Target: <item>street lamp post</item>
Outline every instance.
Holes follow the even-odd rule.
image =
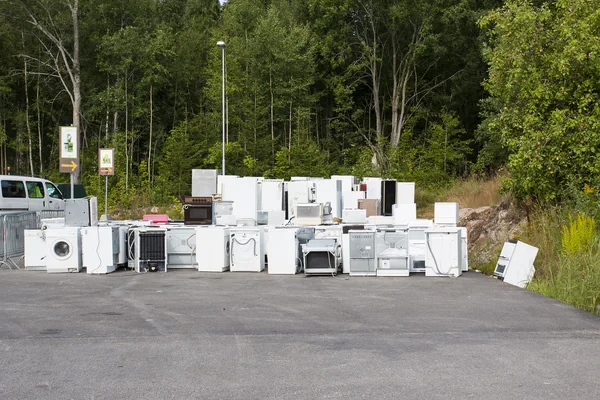
[[[222,175],[225,175],[225,151],[226,127],[225,104],[225,42],[219,40],[216,45],[222,49]]]

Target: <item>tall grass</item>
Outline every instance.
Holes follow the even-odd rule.
[[[471,178],[464,180],[458,180],[452,185],[447,188],[431,189],[417,185],[415,195],[419,216],[423,218],[433,218],[434,202],[458,202],[460,208],[476,208],[495,205],[500,203],[503,199],[500,191],[502,184],[502,176],[497,176],[490,179],[485,180],[477,178]]]
[[[536,276],[527,288],[590,312],[600,314],[600,254],[595,227],[596,223],[594,219],[580,212],[575,219],[568,211],[568,206],[560,207],[546,207],[533,214],[525,236],[521,239],[539,248],[539,252],[535,262],[536,268]]]

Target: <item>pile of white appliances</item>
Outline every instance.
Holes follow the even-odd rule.
[[[193,196],[207,196],[212,193],[212,225],[193,225],[170,221],[162,225],[146,221],[98,221],[96,198],[68,201],[65,217],[43,220],[40,229],[25,231],[25,267],[30,270],[45,270],[49,272],[78,272],[85,267],[88,274],[108,274],[123,266],[140,273],[161,272],[179,268],[188,268],[204,272],[261,272],[266,268],[271,275],[335,275],[340,272],[355,276],[401,277],[420,272],[429,277],[458,276],[468,270],[467,229],[458,225],[458,203],[435,203],[433,220],[417,218],[414,183],[370,177],[361,182],[353,176],[333,176],[329,179],[302,177],[295,177],[289,182],[273,179],[216,175],[215,171],[195,171]],[[537,250],[521,242],[505,244],[495,275],[518,286],[525,286],[535,271],[533,264]]]

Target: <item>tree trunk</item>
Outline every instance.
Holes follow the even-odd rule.
[[[275,153],[274,150],[274,143],[275,145],[274,138],[274,98],[272,82],[272,73],[270,70],[269,75],[269,79],[270,101],[270,119],[271,129],[272,151],[272,155],[273,157]]]
[[[292,142],[292,101],[290,101],[289,106],[289,127],[288,142],[288,146],[289,150],[291,150]]]
[[[29,170],[32,177],[34,173],[33,162],[32,136],[29,117],[29,104],[28,81],[28,75],[27,60],[28,59],[24,58],[24,79],[25,101],[26,106],[25,109],[25,118],[27,134],[28,142],[28,148]],[[25,47],[24,39],[22,35],[23,43],[23,47]]]
[[[150,113],[149,138],[148,157],[148,166],[147,164],[148,172],[148,180],[151,181],[151,175],[152,167],[151,169],[152,147],[153,124],[153,87],[151,84],[149,93]]]
[[[127,193],[128,189],[129,167],[129,162],[128,139],[128,83],[128,72],[126,69],[125,74],[125,154],[126,160],[125,183],[125,190]]]
[[[43,176],[43,168],[42,149],[43,143],[41,123],[40,95],[40,76],[38,75],[36,91],[36,96],[37,118],[38,141],[39,163],[39,168],[40,176]]]

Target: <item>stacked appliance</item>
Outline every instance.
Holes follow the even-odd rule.
[[[393,208],[393,213],[395,224],[409,224],[417,219],[416,207],[416,203],[402,203],[400,204],[395,204]]]
[[[498,261],[493,274],[507,283],[523,288],[525,288],[532,279],[535,272],[534,262],[539,249],[524,242],[513,240],[509,240],[504,244]]]
[[[181,225],[169,225],[167,231],[167,263],[169,268],[188,268],[192,269],[196,268],[196,228],[194,227]]]
[[[296,181],[290,181],[287,185],[287,207],[288,213],[287,218],[290,219],[296,216],[296,206],[299,204],[305,204],[314,202],[315,198],[315,194],[314,183],[306,180],[300,180]]]
[[[303,258],[304,262],[304,271],[306,276],[311,275],[336,275],[338,268],[338,246],[339,248],[338,242],[334,239],[311,239],[307,243],[302,245]]]
[[[64,273],[79,272],[81,269],[81,247],[80,226],[66,226],[58,228],[49,228],[45,230],[46,242],[46,271],[49,273]]]
[[[256,227],[236,227],[230,229],[230,271],[235,272],[261,272],[265,266],[264,229],[261,225]]]
[[[397,182],[396,204],[411,204],[415,203],[415,182]]]
[[[319,203],[299,203],[295,204],[294,217],[295,215],[294,224],[297,225],[303,226],[320,225],[323,223],[324,213],[324,209],[323,204]]]
[[[334,179],[323,179],[315,182],[316,197],[315,202],[323,204],[330,204],[331,208],[331,214],[333,218],[342,218],[342,181]]]
[[[462,274],[462,248],[461,229],[454,227],[435,227],[425,231],[426,248],[425,271],[425,276],[450,276],[457,277]]]
[[[409,243],[408,245],[410,264],[410,273],[419,272],[424,273],[426,269],[425,267],[426,249],[426,236],[425,232],[434,226],[431,220],[420,219],[408,223],[408,239]]]
[[[69,199],[65,199],[65,226],[77,226],[81,227],[88,226],[93,226],[98,223],[97,198],[95,197],[85,197],[87,198]]]
[[[229,225],[236,225],[237,221],[236,217],[233,214],[233,201],[225,201],[219,200],[217,201],[213,201],[212,205],[213,205],[212,209],[213,211],[212,224],[224,226]]]
[[[212,224],[213,216],[213,207],[212,203],[213,201],[212,197],[185,197],[183,206],[184,214],[184,225],[208,225]]]
[[[299,228],[295,227],[275,227],[271,232],[267,246],[268,260],[268,274],[282,274],[293,275],[301,271],[302,267],[300,260],[300,246],[298,236]]]
[[[387,216],[393,216],[393,207],[397,202],[397,195],[396,197],[397,189],[397,180],[381,180],[381,207],[382,215]]]
[[[129,229],[127,242],[128,250],[128,267],[139,273],[152,272],[167,272],[167,231],[165,227],[159,226],[142,226]]]
[[[45,229],[28,229],[24,231],[24,266],[26,270],[34,271],[39,270],[46,271],[47,263],[46,256],[47,258],[46,240]]]
[[[192,169],[192,197],[211,197],[218,192],[217,187],[217,181],[220,174],[220,170],[212,169]]]
[[[212,226],[208,227],[198,227],[196,230],[196,259],[198,271],[207,272],[223,272],[230,269],[230,228],[221,226]]]
[[[113,272],[117,269],[119,262],[119,255],[121,248],[119,241],[120,234],[118,226],[92,226],[81,228],[82,267],[86,268],[87,274],[105,274]]]
[[[342,226],[341,250],[342,252],[342,272],[349,275],[350,269],[350,237],[349,233],[352,229],[352,231],[364,230],[364,224],[346,224]]]
[[[409,243],[408,236],[408,228],[379,228],[376,232],[375,243],[377,271],[377,276],[409,276],[410,272],[410,258],[408,248]]]
[[[230,179],[223,181],[222,196],[222,200],[233,202],[233,214],[236,218],[238,223],[251,226],[256,224],[257,216],[257,212],[261,203],[261,181],[263,180],[256,177],[244,177],[242,178]]]
[[[375,230],[349,230],[349,259],[350,263],[349,268],[349,272],[350,276],[376,276],[376,264],[375,260],[376,256],[375,241]]]

